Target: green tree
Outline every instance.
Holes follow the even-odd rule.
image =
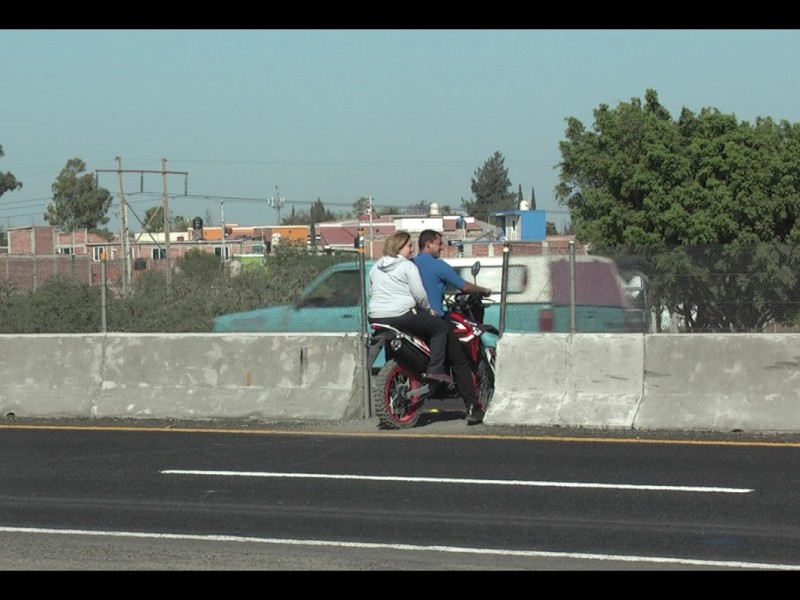
[[[359,215],[367,213],[370,206],[370,198],[362,196],[358,199],[352,204],[352,218],[358,218]]]
[[[505,160],[500,152],[495,152],[490,158],[485,161],[484,165],[475,171],[471,184],[471,190],[474,196],[473,200],[461,199],[462,207],[468,215],[472,216],[479,220],[487,221],[491,212],[514,209],[517,195],[511,190],[511,182],[508,176],[508,171],[503,164]]]
[[[143,231],[150,232],[164,232],[163,204],[161,204],[146,209],[142,223]],[[170,231],[185,231],[191,228],[191,222],[185,216],[175,216],[170,212]]]
[[[427,215],[429,214],[431,202],[427,200],[422,200],[418,202],[410,204],[407,209],[407,214],[414,215],[418,215],[422,214]]]
[[[176,264],[176,268],[186,277],[193,279],[194,283],[201,285],[210,285],[214,280],[218,278],[223,268],[223,264],[220,257],[214,253],[194,248],[189,248],[183,256],[179,258]]]
[[[94,230],[108,222],[110,218],[106,216],[111,204],[111,194],[106,188],[98,187],[94,176],[90,174],[83,174],[86,168],[85,162],[77,158],[72,158],[67,161],[66,165],[52,185],[53,201],[47,205],[44,219],[51,225],[68,232],[83,228]]]
[[[309,210],[296,210],[293,204],[290,214],[281,220],[282,225],[309,225],[316,223],[336,220],[336,215],[326,209],[323,202],[318,198],[315,202],[311,204]]]
[[[555,190],[558,201],[568,207],[577,239],[608,255],[637,254],[646,258],[641,266],[647,270],[658,303],[683,316],[690,331],[760,331],[766,323],[794,319],[800,296],[797,274],[800,270],[800,125],[758,117],[752,126],[714,108],[703,108],[698,115],[685,108],[676,122],[659,102],[656,91],[647,89],[644,102],[635,98],[612,109],[603,104],[593,111],[595,123],[590,132],[576,118],[567,118],[566,141],[561,142],[560,180]]]
[[[310,210],[311,222],[316,223],[331,221],[336,221],[336,215],[325,208],[323,202],[318,198],[312,205]]]
[[[12,173],[8,172],[0,172],[0,197],[7,192],[21,189],[23,186],[22,182],[18,181]],[[0,144],[0,158],[4,157],[3,147]]]
[[[186,231],[191,229],[192,225],[191,220],[184,216],[179,215],[172,217],[171,226],[172,231]]]

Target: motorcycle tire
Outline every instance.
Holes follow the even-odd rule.
[[[476,383],[477,397],[484,411],[488,410],[492,400],[494,391],[494,377],[493,372],[486,360],[481,360],[478,365],[476,372]]]
[[[412,390],[419,389],[423,385],[413,372],[397,363],[394,359],[389,359],[372,379],[371,386],[371,396],[374,413],[378,418],[383,427],[389,429],[409,429],[416,425],[422,413],[423,400],[413,396],[407,397]]]

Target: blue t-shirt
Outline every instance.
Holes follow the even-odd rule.
[[[436,310],[439,316],[445,316],[443,307],[445,290],[448,283],[459,290],[463,289],[466,282],[448,263],[441,259],[433,257],[430,253],[423,252],[411,259],[416,263],[431,306]]]

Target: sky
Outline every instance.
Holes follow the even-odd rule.
[[[0,196],[0,227],[42,225],[53,182],[69,160],[78,157],[114,197],[108,229],[119,228],[119,186],[129,204],[128,227],[137,232],[146,210],[161,203],[165,186],[171,214],[191,219],[199,215],[209,224],[271,225],[292,211],[307,211],[318,198],[330,212],[350,211],[358,198],[371,197],[377,209],[431,202],[456,210],[472,198],[471,183],[477,172],[497,151],[502,155],[514,193],[520,188],[561,229],[570,217],[554,196],[567,118],[574,117],[591,129],[594,109],[643,98],[650,88],[675,119],[684,107],[696,113],[709,106],[752,123],[758,116],[800,122],[800,29],[277,29],[0,29],[0,148],[0,172],[11,172],[24,187]]]

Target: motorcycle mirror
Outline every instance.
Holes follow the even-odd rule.
[[[480,271],[481,267],[480,261],[476,261],[472,266],[471,269],[471,273],[473,277],[474,280],[476,280],[477,275]]]

